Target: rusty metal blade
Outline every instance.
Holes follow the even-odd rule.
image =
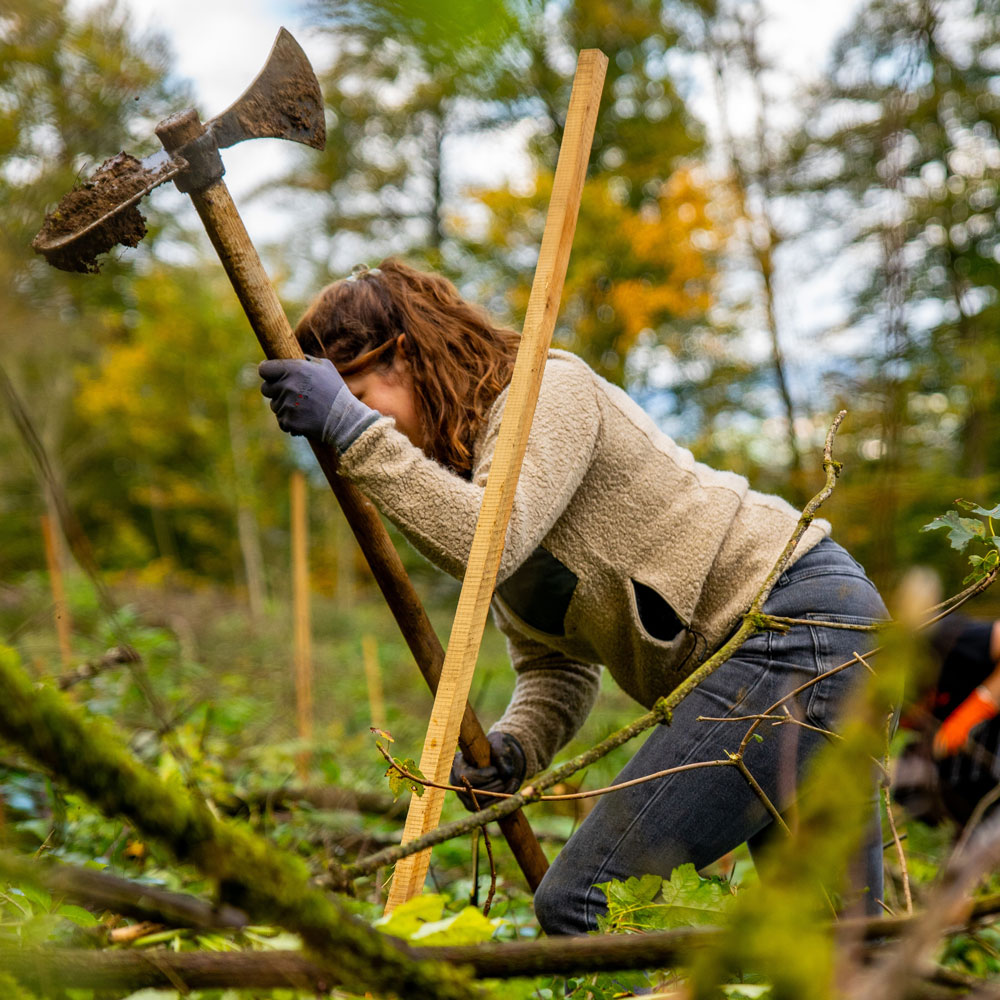
[[[84,272],[97,270],[96,257],[118,243],[135,247],[145,234],[145,223],[136,205],[148,193],[186,169],[188,165],[184,159],[162,150],[140,161],[123,151],[101,164],[91,177],[62,198],[54,211],[47,215],[43,226],[32,242],[32,247],[53,265],[64,270]]]
[[[300,45],[286,29],[281,28],[263,68],[241,97],[227,109],[207,123],[220,149],[251,138],[281,138],[303,143],[317,149],[324,149],[326,139],[323,97],[313,69]]]
[[[171,156],[162,151],[141,161],[123,152],[104,162],[89,179],[63,197],[31,244],[54,267],[69,271],[92,272],[100,270],[95,259],[119,243],[134,248],[146,233],[145,222],[136,204],[156,187],[191,167],[182,151]],[[251,138],[281,138],[304,143],[320,150],[326,145],[323,99],[316,76],[303,50],[287,30],[280,29],[264,67],[241,97],[231,106],[207,124],[208,140],[214,143],[213,152]]]

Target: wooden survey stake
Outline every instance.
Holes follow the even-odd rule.
[[[583,50],[579,57],[546,222],[516,361],[445,658],[420,762],[421,772],[432,782],[447,782],[503,550],[503,545],[563,288],[608,60],[599,50]],[[429,863],[430,850],[406,857],[397,864],[386,908],[387,913],[421,891]],[[439,821],[444,791],[429,786],[422,797],[412,797],[402,838],[405,844],[434,828]]]
[[[311,756],[310,746],[313,736],[313,707],[312,684],[313,674],[311,640],[311,600],[309,576],[307,487],[305,475],[300,469],[291,474],[290,488],[293,596],[295,692],[296,696],[298,738],[302,745],[296,756],[296,765],[300,781],[307,782]]]
[[[50,586],[53,598],[53,610],[60,651],[60,656],[63,669],[70,667],[72,657],[71,640],[71,621],[63,581],[61,549],[59,542],[59,521],[46,514],[41,516],[41,526],[47,567],[49,572]]]

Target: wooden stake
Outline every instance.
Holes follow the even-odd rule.
[[[361,641],[370,710],[371,726],[378,729],[386,729],[386,717],[381,673],[378,655],[378,647],[376,637],[371,634],[363,634]]]
[[[299,469],[292,473],[290,485],[291,511],[294,641],[294,661],[298,736],[303,745],[311,743],[313,735],[313,714],[310,604],[306,479]],[[304,783],[308,776],[310,753],[304,748],[296,757],[299,778]]]
[[[52,519],[47,514],[40,517],[46,560],[53,600],[54,616],[62,665],[67,669],[71,664],[72,659],[71,636],[71,621],[64,588],[61,553],[59,544],[58,529],[54,527]]]
[[[447,781],[500,563],[506,531],[563,288],[608,59],[598,49],[580,52],[544,231],[521,339],[459,600],[419,766],[426,778],[439,783]],[[421,891],[429,863],[429,850],[402,859],[397,865],[386,909],[387,913]],[[421,797],[412,797],[403,834],[404,844],[438,825],[444,794],[443,790],[428,787]]]

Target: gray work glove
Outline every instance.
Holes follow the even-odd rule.
[[[327,359],[307,357],[303,359],[280,359],[262,361],[257,368],[262,380],[261,393],[270,399],[270,405],[282,430],[294,435],[300,435],[332,445],[340,452],[345,451],[380,414],[361,402],[351,393],[334,365]]]
[[[467,763],[461,753],[456,755],[451,770],[450,785],[464,786],[463,779],[467,779],[474,790],[483,789],[488,791],[512,794],[518,790],[525,776],[526,760],[524,752],[518,740],[510,734],[493,731],[487,737],[490,747],[491,764],[478,769]],[[466,791],[456,793],[468,811],[478,811],[471,795]],[[490,796],[480,796],[478,809],[483,809],[498,801]]]

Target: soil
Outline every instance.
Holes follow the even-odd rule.
[[[46,216],[43,226],[32,243],[33,248],[57,268],[72,272],[95,273],[101,270],[96,258],[119,244],[134,248],[146,233],[145,219],[134,204],[115,212],[116,208],[148,187],[150,175],[138,160],[125,152],[121,152],[103,163],[91,177],[62,198],[54,211]],[[81,232],[109,212],[113,214],[89,231]],[[78,238],[62,243],[63,238],[79,232]]]

